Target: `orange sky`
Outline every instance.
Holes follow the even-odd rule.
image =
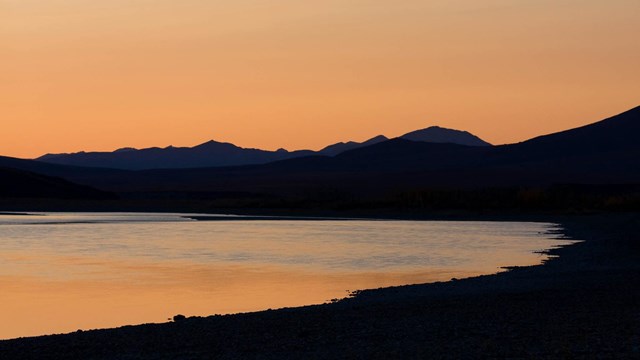
[[[111,150],[125,146],[190,146],[212,139],[232,142],[240,146],[273,149],[280,147],[317,149],[334,141],[363,140],[378,134],[394,136],[433,124],[467,130],[493,143],[506,143],[589,123],[640,105],[640,4],[639,0],[400,0],[330,0],[316,1],[284,0],[0,0],[0,155],[35,157],[44,153],[86,150]]]

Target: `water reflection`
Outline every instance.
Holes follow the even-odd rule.
[[[496,272],[500,266],[538,264],[544,257],[531,251],[552,247],[562,242],[539,234],[550,228],[550,224],[528,223],[375,221],[239,221],[193,222],[174,215],[83,214],[54,214],[22,220],[0,215],[0,315],[7,326],[0,327],[0,338],[5,338],[152,322],[161,322],[178,313],[189,315],[222,314],[318,303],[347,295],[347,290],[426,282]]]

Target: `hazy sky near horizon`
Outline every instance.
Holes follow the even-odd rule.
[[[379,134],[394,136],[433,125],[467,130],[493,143],[508,143],[593,122],[640,105],[640,0],[400,0],[331,0],[315,1],[281,0],[0,0],[0,155],[34,157],[49,152],[67,152],[83,150],[112,150],[125,146],[191,146],[212,139],[247,147],[300,149],[316,149],[336,141],[363,140]]]

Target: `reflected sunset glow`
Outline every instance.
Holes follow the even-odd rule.
[[[551,224],[529,223],[375,221],[185,221],[177,215],[50,214],[32,217],[0,216],[0,301],[3,305],[0,314],[5,324],[0,330],[0,338],[6,338],[164,321],[175,314],[198,315],[224,314],[321,303],[348,295],[349,290],[446,280],[496,272],[500,266],[536,264],[546,257],[532,252],[567,242],[539,234],[551,228]]]

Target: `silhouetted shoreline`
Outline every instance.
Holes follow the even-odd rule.
[[[555,258],[540,266],[512,268],[509,272],[461,280],[361,291],[354,297],[337,303],[243,314],[179,319],[175,322],[13,340],[0,342],[0,356],[7,359],[88,358],[102,359],[245,358],[461,358],[493,357],[502,358],[630,358],[640,356],[640,245],[637,238],[640,227],[640,214],[600,214],[599,215],[540,217],[531,220],[550,221],[562,224],[566,236],[586,241],[550,251]]]

